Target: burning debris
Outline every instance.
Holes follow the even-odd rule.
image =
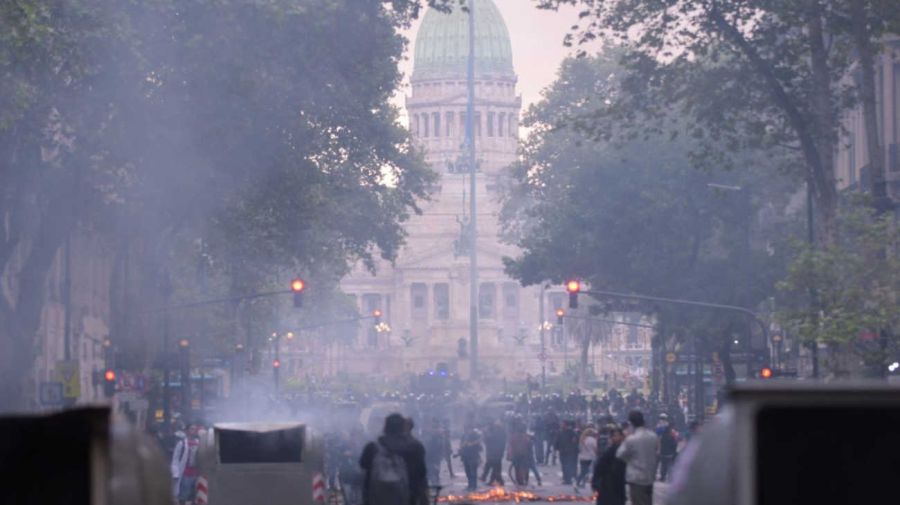
[[[485,492],[475,492],[462,495],[450,495],[439,497],[437,501],[440,503],[455,503],[486,502],[501,503],[512,502],[516,503],[545,501],[550,502],[594,502],[596,498],[593,494],[581,496],[582,495],[560,495],[542,496],[530,491],[508,491],[504,488],[499,486],[491,489]]]

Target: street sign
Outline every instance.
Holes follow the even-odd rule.
[[[666,362],[670,364],[674,363],[677,359],[677,357],[676,353],[672,352],[668,352],[665,357]]]
[[[60,382],[42,382],[39,386],[39,400],[42,405],[51,406],[61,405],[63,402],[63,384]]]
[[[57,374],[63,388],[63,397],[68,398],[78,398],[80,395],[80,383],[79,362],[76,360],[70,360],[66,361],[59,361],[56,368]]]

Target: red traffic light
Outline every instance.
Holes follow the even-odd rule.
[[[305,282],[301,279],[300,278],[296,278],[292,280],[291,285],[291,290],[296,293],[298,293],[304,290],[305,286]]]
[[[382,315],[382,311],[377,309],[376,309],[372,311],[372,316],[376,318],[380,318]]]
[[[774,373],[772,369],[768,367],[765,367],[761,369],[759,374],[761,378],[765,379],[769,379],[773,377]]]
[[[574,280],[569,280],[566,284],[566,290],[570,293],[578,293],[581,289],[581,285],[580,281],[572,279]]]
[[[272,363],[273,368],[279,368],[281,364],[279,359],[274,359]]]
[[[111,369],[107,369],[104,374],[104,380],[108,382],[114,382],[116,379],[116,375],[115,371]]]
[[[565,314],[565,310],[561,308],[557,308],[555,313],[557,317],[562,318]]]

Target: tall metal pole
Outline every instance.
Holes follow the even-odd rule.
[[[807,238],[810,247],[815,247],[814,210],[814,203],[812,185],[812,180],[808,177],[806,191],[807,189]],[[818,379],[819,375],[818,342],[815,339],[810,345],[812,365],[812,375],[814,379]],[[817,313],[817,293],[812,287],[809,291],[810,303],[814,314]]]
[[[274,390],[277,395],[279,391],[279,382],[280,360],[280,349],[279,347],[280,335],[276,335],[274,339],[274,353],[273,372]],[[327,359],[326,364],[327,366]]]
[[[63,290],[64,318],[64,360],[71,360],[71,237],[71,232],[65,237],[64,248],[64,275]]]
[[[169,314],[165,313],[163,321],[163,341],[162,346],[163,368],[163,421],[167,434],[171,423],[170,386],[170,366],[169,343]]]
[[[541,365],[541,383],[542,393],[546,388],[546,355],[545,332],[545,313],[544,304],[546,285],[542,285],[540,292],[539,308],[540,318],[539,325],[540,323],[540,337],[541,353],[540,357]]]
[[[469,48],[467,63],[467,109],[465,129],[465,144],[467,160],[469,164],[470,176],[469,271],[470,293],[470,357],[471,361],[470,378],[474,379],[478,377],[478,297],[477,242],[477,200],[476,195],[477,169],[475,156],[474,123],[474,102],[475,96],[474,73],[475,45],[475,0],[469,0],[468,7],[468,36]]]

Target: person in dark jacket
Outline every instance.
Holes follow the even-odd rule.
[[[678,438],[672,422],[667,420],[662,426],[658,427],[656,431],[660,441],[659,476],[659,480],[666,481],[668,476],[669,471],[677,454]]]
[[[563,476],[563,484],[568,485],[573,484],[573,480],[576,476],[578,459],[579,445],[579,438],[574,429],[574,424],[570,421],[564,421],[560,431],[554,444],[558,452]]]
[[[616,452],[624,439],[624,434],[620,427],[611,427],[609,431],[609,444],[596,461],[592,479],[592,487],[597,493],[596,505],[626,505],[626,486],[625,477],[626,463],[616,457]]]
[[[452,454],[451,433],[449,421],[445,419],[442,424],[443,447],[442,448],[443,456],[447,466],[451,479],[455,478],[455,474],[453,470],[452,461]]]
[[[507,434],[502,422],[497,420],[489,429],[485,435],[484,441],[486,452],[486,461],[482,476],[482,480],[491,484],[504,485],[502,466],[502,462],[506,448],[507,442]]]
[[[527,433],[524,424],[518,422],[513,424],[512,429],[512,434],[509,438],[509,444],[507,453],[507,457],[512,465],[515,484],[521,487],[528,485],[528,479],[531,467],[530,461],[533,453],[533,447],[531,439]]]
[[[365,473],[363,484],[363,505],[372,505],[368,491],[373,461],[377,452],[379,444],[388,450],[401,456],[406,466],[409,487],[410,505],[428,505],[427,473],[425,462],[425,447],[411,433],[412,423],[400,414],[394,413],[385,418],[383,435],[375,442],[369,442],[363,450],[359,463]]]
[[[458,455],[462,461],[467,479],[467,490],[471,492],[475,491],[477,487],[478,467],[481,461],[482,446],[481,435],[472,425],[467,425],[464,430],[464,434],[461,440]]]
[[[556,465],[556,449],[555,445],[559,432],[560,426],[560,422],[555,412],[548,410],[544,417],[544,426],[543,424],[545,440],[547,441],[546,450],[543,460],[543,464],[548,465]]]
[[[438,419],[434,419],[432,425],[431,429],[426,432],[423,437],[426,451],[426,465],[429,484],[433,486],[440,485],[440,477],[439,479],[441,465],[444,458],[444,451],[446,442],[442,428]]]

